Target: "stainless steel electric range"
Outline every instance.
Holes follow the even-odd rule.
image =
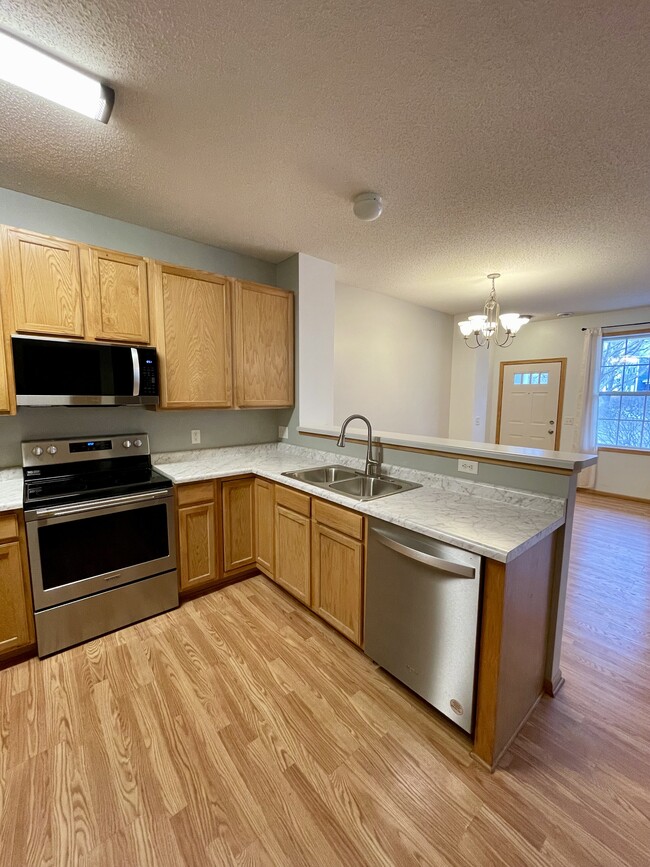
[[[45,439],[23,443],[24,505],[33,592],[38,653],[41,657],[178,606],[178,594],[172,481],[152,467],[147,434],[127,434],[68,439]]]

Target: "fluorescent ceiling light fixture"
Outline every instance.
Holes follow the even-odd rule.
[[[21,40],[6,33],[0,31],[0,79],[99,121],[107,123],[113,107],[114,91],[96,79],[49,55]]]

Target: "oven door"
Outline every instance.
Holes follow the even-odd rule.
[[[25,515],[35,611],[41,610],[174,569],[176,565],[176,557],[172,490],[164,490],[28,511]]]

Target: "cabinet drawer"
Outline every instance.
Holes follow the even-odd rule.
[[[356,539],[363,540],[363,516],[342,507],[314,498],[313,503],[313,518],[320,523]]]
[[[214,481],[205,481],[207,482],[192,483],[178,486],[177,491],[177,505],[182,506],[211,501],[213,500],[215,495]]]
[[[309,517],[311,513],[311,499],[309,495],[284,487],[276,486],[276,503],[302,515]]]
[[[18,521],[16,515],[9,513],[0,514],[0,542],[12,540],[18,538]]]

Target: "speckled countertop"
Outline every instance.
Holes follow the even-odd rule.
[[[23,503],[23,473],[21,467],[0,470],[0,512],[22,509]]]
[[[154,465],[178,484],[247,473],[252,473],[337,503],[353,510],[396,524],[502,562],[511,560],[564,524],[565,502],[562,498],[533,494],[400,467],[382,466],[383,473],[419,483],[423,487],[372,501],[362,502],[285,477],[282,472],[333,463],[363,469],[363,461],[341,455],[284,444],[273,443],[259,445],[158,454],[153,456]],[[0,471],[0,512],[22,508],[22,469],[13,468]]]
[[[420,483],[423,487],[372,501],[362,502],[285,477],[282,472],[334,463],[363,469],[363,461],[341,455],[284,444],[260,445],[159,454],[153,456],[154,464],[178,484],[246,473],[252,473],[337,503],[353,510],[388,521],[502,562],[511,560],[562,525],[565,519],[565,499],[533,494],[400,467],[382,466],[382,473]]]

